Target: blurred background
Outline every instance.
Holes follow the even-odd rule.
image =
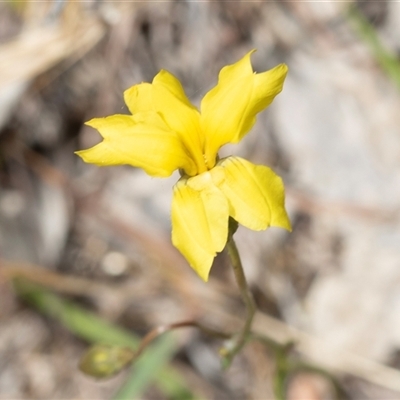
[[[349,399],[400,399],[400,66],[400,3],[387,1],[307,2],[265,1],[164,1],[160,2],[76,1],[26,1],[0,2],[0,399],[274,399],[276,387],[285,387],[287,400],[335,399],[333,376]],[[140,336],[160,325],[193,318],[219,330],[236,331],[243,323],[245,312],[225,254],[218,255],[208,284],[201,281],[170,242],[170,214],[171,188],[178,178],[154,179],[131,167],[100,168],[83,163],[73,152],[99,143],[99,133],[83,124],[90,118],[128,112],[123,100],[123,91],[134,84],[151,80],[160,69],[167,69],[180,79],[190,100],[197,106],[205,93],[216,84],[219,69],[239,59],[254,47],[258,51],[251,57],[255,71],[264,71],[284,61],[290,69],[283,91],[268,109],[260,114],[253,130],[239,145],[223,148],[223,154],[238,154],[256,163],[270,165],[285,181],[293,233],[275,229],[255,233],[240,226],[236,236],[248,279],[260,310],[254,325],[255,331],[272,339],[279,348],[253,343],[247,346],[228,371],[221,371],[218,350],[222,343],[194,329],[183,329],[156,343],[134,366],[105,381],[87,377],[78,370],[79,360],[92,343],[99,342],[136,346]]]

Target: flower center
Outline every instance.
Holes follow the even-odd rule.
[[[217,156],[217,160],[210,160],[205,152],[203,152],[203,157],[207,170],[211,170],[216,164],[216,163],[218,160],[218,154]]]
[[[197,191],[201,191],[212,186],[219,186],[225,178],[225,173],[223,167],[216,166],[208,171],[207,171],[193,177],[188,178],[187,183],[188,186]]]

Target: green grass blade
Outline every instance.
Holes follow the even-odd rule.
[[[386,49],[384,45],[381,41],[374,27],[361,13],[355,6],[350,6],[348,13],[348,17],[361,39],[369,46],[376,60],[382,68],[398,87],[400,90],[400,64],[396,55]]]
[[[57,295],[48,291],[37,285],[25,280],[15,280],[15,288],[19,296],[43,314],[56,319],[75,335],[93,344],[99,343],[136,348],[140,342],[140,338],[131,332],[116,326],[104,320],[70,301],[68,301]],[[169,398],[180,400],[199,399],[186,384],[178,372],[172,368],[165,366],[176,351],[176,347],[169,336],[155,344],[155,348],[149,347],[138,360],[130,377],[117,395],[132,399],[137,398],[137,394],[144,391],[149,385],[155,382],[160,390]]]
[[[76,305],[26,280],[17,280],[15,286],[19,295],[42,313],[59,321],[69,330],[77,336],[91,343],[99,343],[122,346],[126,346],[135,349],[138,345],[140,339],[135,335],[121,328],[117,327]]]
[[[176,350],[176,344],[171,335],[167,334],[158,340],[155,344],[148,348],[132,368],[130,376],[123,387],[118,392],[114,397],[115,400],[128,400],[138,398],[152,381],[159,375],[162,369],[172,358]]]

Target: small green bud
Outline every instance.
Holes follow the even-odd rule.
[[[88,375],[98,378],[104,378],[113,376],[120,371],[132,361],[134,357],[134,351],[130,348],[107,345],[93,345],[81,359],[79,367],[82,372]]]

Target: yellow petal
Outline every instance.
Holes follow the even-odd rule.
[[[188,99],[180,82],[174,75],[165,70],[161,70],[153,79],[153,85],[164,87],[166,89],[171,93],[178,99],[187,106],[194,110],[198,111],[196,107],[192,105],[189,99]]]
[[[133,114],[144,111],[157,111],[157,103],[155,103],[152,97],[152,86],[158,86],[163,87],[167,90],[180,101],[190,108],[197,110],[191,103],[189,99],[188,99],[180,82],[174,75],[165,70],[161,70],[154,78],[152,84],[148,83],[144,83],[133,86],[124,92],[124,100],[130,111]]]
[[[159,113],[172,131],[176,132],[187,152],[193,159],[197,167],[197,174],[206,171],[206,168],[202,154],[204,136],[201,135],[199,121],[199,112],[190,102],[186,96],[179,80],[167,71],[162,70],[153,80],[153,84],[144,83],[136,85],[125,91],[124,95],[125,101],[129,109],[134,115],[138,112],[151,111]],[[189,175],[193,175],[186,171]]]
[[[172,205],[172,242],[184,256],[192,267],[204,281],[208,280],[209,273],[216,253],[222,251],[227,241],[228,230],[229,208],[226,198],[214,184],[213,179],[210,173],[206,172],[198,176],[187,179],[181,179],[174,187],[174,191]]]
[[[283,63],[268,71],[257,74],[253,72],[250,59],[253,50],[235,64],[224,67],[219,74],[218,84],[206,94],[201,103],[201,126],[206,135],[205,150],[205,156],[207,160],[211,159],[215,160],[216,155],[220,147],[228,143],[238,143],[251,128],[256,120],[256,114],[266,108],[273,100],[276,95],[281,92],[287,72],[287,66]]]
[[[230,215],[241,224],[253,230],[263,230],[270,226],[274,226],[291,230],[291,225],[284,206],[284,186],[281,178],[272,171],[271,169],[261,165],[255,165],[242,158],[236,157],[229,157],[220,161],[215,168],[223,168],[225,175],[225,179],[220,181],[218,186],[227,198],[230,206]]]
[[[177,169],[182,168],[186,170],[196,172],[196,167],[191,159],[187,154],[175,132],[170,131],[164,123],[154,114],[149,113],[145,114],[138,114],[134,117],[125,115],[116,115],[105,118],[95,118],[86,124],[98,130],[104,139],[101,143],[89,149],[76,152],[85,162],[103,166],[127,164],[144,169],[150,175],[160,177],[168,176]]]

